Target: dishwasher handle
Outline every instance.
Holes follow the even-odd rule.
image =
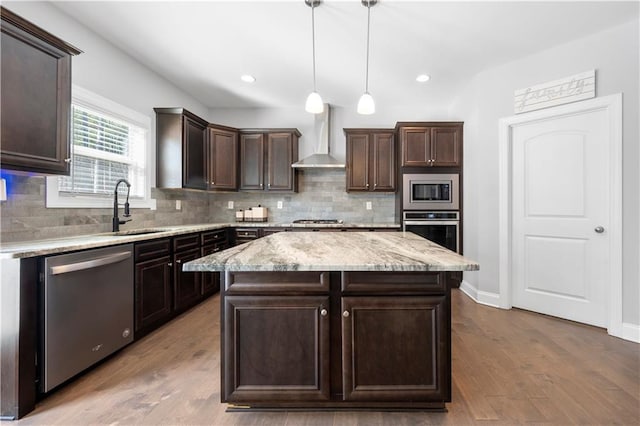
[[[50,275],[57,275],[66,273],[80,271],[95,268],[101,266],[117,263],[126,259],[130,258],[132,254],[131,251],[126,251],[85,261],[63,265],[55,266],[50,268]]]

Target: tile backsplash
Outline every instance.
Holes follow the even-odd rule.
[[[269,222],[290,222],[296,219],[312,218],[339,219],[345,222],[376,223],[395,222],[395,194],[345,193],[345,170],[306,170],[299,172],[299,193],[244,192],[210,193],[200,191],[152,189],[152,197],[157,200],[157,210],[132,209],[132,220],[121,229],[134,229],[151,227],[220,222],[235,222],[235,211],[259,205],[269,208]],[[107,232],[111,230],[112,210],[108,208],[77,209],[73,208],[45,208],[45,177],[29,176],[3,171],[3,177],[7,179],[9,190],[8,200],[1,203],[0,208],[1,225],[0,242],[26,241]],[[176,200],[181,200],[181,210],[176,210]],[[228,209],[228,201],[234,201],[234,209]],[[366,202],[371,202],[372,210],[366,210]],[[278,201],[282,201],[283,209],[277,209]]]

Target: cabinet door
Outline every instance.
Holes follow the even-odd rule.
[[[201,298],[201,274],[198,272],[186,272],[182,271],[182,263],[194,260],[200,257],[200,248],[174,254],[174,260],[175,264],[174,273],[174,310],[183,310],[195,304]]]
[[[402,166],[431,166],[431,133],[429,128],[420,127],[412,128],[401,128]]]
[[[172,279],[172,269],[170,266],[171,259],[169,255],[135,264],[135,333],[149,326],[160,323],[167,319],[171,315],[172,309],[172,291],[171,287]]]
[[[450,348],[447,330],[448,324],[448,304],[445,296],[428,297],[342,297],[342,316],[343,392],[345,400],[374,401],[450,401],[450,376],[448,368]]]
[[[35,37],[26,31],[2,20],[2,27],[0,51],[1,55],[1,107],[2,115],[0,136],[1,146],[0,159],[2,168],[12,169],[40,173],[69,175],[69,168],[70,150],[69,130],[71,95],[71,55]],[[40,29],[34,27],[35,34],[42,33]]]
[[[387,192],[396,190],[395,146],[393,133],[373,133],[372,166],[373,191]]]
[[[267,136],[267,190],[272,191],[294,191],[294,176],[295,170],[290,166],[293,162],[294,142],[292,133],[269,133]]]
[[[330,391],[329,378],[329,314],[322,309],[329,310],[329,298],[325,296],[227,296],[224,300],[223,384],[222,402],[279,401],[293,401],[328,400]]]
[[[220,289],[220,272],[201,272],[201,294],[205,296],[218,292]],[[220,251],[226,247],[221,244],[211,245],[213,246],[202,247],[202,256],[206,256]]]
[[[183,120],[183,187],[194,189],[207,189],[207,184],[206,174],[205,127],[201,124],[184,115]]]
[[[346,175],[347,183],[347,191],[369,191],[369,164],[370,134],[348,134],[347,137],[346,157],[347,163]]]
[[[238,185],[237,169],[238,157],[238,153],[237,134],[212,128],[208,128],[208,153],[209,177],[208,188],[213,189],[236,190]]]
[[[460,154],[459,150],[460,142],[460,131],[458,128],[450,127],[436,127],[431,129],[431,166],[450,166],[454,167],[460,165]]]
[[[264,134],[245,134],[240,136],[240,190],[262,190],[264,187],[263,177],[264,173]]]

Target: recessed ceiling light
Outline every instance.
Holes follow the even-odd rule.
[[[249,83],[252,83],[256,81],[256,79],[255,77],[251,75],[245,74],[240,77],[242,81]]]
[[[421,74],[417,76],[416,79],[417,82],[426,82],[430,80],[430,76],[426,74]]]

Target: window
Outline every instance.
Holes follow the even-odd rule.
[[[148,117],[124,107],[83,89],[73,86],[71,125],[72,159],[70,176],[48,177],[47,182],[47,207],[111,207],[114,187],[118,179],[125,179],[130,182],[130,205],[135,208],[155,208],[155,200],[150,199],[150,186],[149,135],[150,121]],[[120,190],[126,191],[125,185],[121,185]]]

